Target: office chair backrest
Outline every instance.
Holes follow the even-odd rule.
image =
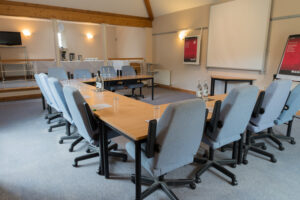
[[[136,74],[136,72],[132,66],[122,66],[122,76],[135,76]]]
[[[252,114],[256,101],[259,89],[255,86],[240,86],[242,87],[237,87],[232,90],[231,91],[222,103],[220,111],[220,116],[219,120],[223,123],[221,127],[217,128],[215,132],[207,132],[208,137],[217,142],[225,143],[230,142],[231,138],[238,136],[244,132],[248,124]]]
[[[264,108],[264,113],[259,115],[259,116],[254,118],[252,117],[250,121],[252,125],[259,126],[272,126],[277,118],[278,118],[283,109],[288,97],[292,83],[292,81],[290,80],[276,80],[272,82],[270,86],[266,89],[264,99],[262,105],[263,110]]]
[[[282,124],[292,120],[294,116],[300,109],[300,84],[298,84],[291,92],[289,96],[283,111],[281,113],[277,120],[275,120],[275,124]]]
[[[59,67],[50,67],[52,68],[48,68],[48,76],[51,77],[57,78],[57,79],[61,81],[62,80],[68,80],[68,77],[66,72],[63,68]]]
[[[50,89],[54,97],[56,102],[57,102],[59,108],[63,114],[63,116],[66,120],[72,124],[73,122],[70,112],[65,99],[63,92],[63,87],[61,83],[55,78],[51,77],[47,79],[49,80],[48,81]]]
[[[73,75],[74,73],[74,79],[79,79],[84,78],[88,79],[92,78],[91,74],[88,69],[75,69]]]
[[[94,137],[98,134],[98,130],[92,130],[91,126],[89,123],[89,119],[86,113],[85,109],[86,109],[84,104],[85,102],[84,98],[82,96],[79,91],[75,88],[70,86],[64,86],[63,89],[64,95],[74,123],[78,129],[78,133],[87,141],[91,143],[93,143],[97,138]]]
[[[202,139],[204,126],[206,119],[206,106],[204,101],[197,99],[193,99],[191,100],[187,100],[171,104],[168,106],[160,119],[157,124],[156,135],[156,143],[159,147],[159,153],[156,153],[154,157],[154,162],[153,171],[157,174],[163,174],[180,167],[193,162],[194,157],[200,145]]]
[[[39,75],[41,83],[48,97],[50,102],[50,106],[57,110],[59,113],[60,111],[59,107],[58,105],[51,90],[50,89],[48,81],[48,76],[46,74],[42,73],[39,74]]]
[[[117,76],[117,73],[114,67],[112,66],[101,66],[100,68],[100,72],[102,76],[106,78],[106,77],[110,77],[112,78]]]
[[[45,90],[41,82],[39,74],[34,74],[35,79],[37,84],[40,89],[42,94],[49,105],[51,104],[51,103],[47,94],[45,91]]]

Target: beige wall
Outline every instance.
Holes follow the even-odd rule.
[[[25,37],[22,33],[22,42],[23,46],[26,46],[29,58],[55,58],[54,45],[54,40],[53,33],[52,22],[47,20],[38,20],[27,18],[4,17],[0,17],[0,31],[9,31],[22,32],[22,30],[27,29],[31,32],[31,36]],[[11,58],[22,58],[23,55],[17,49],[10,49],[4,56],[2,51],[2,57]],[[16,51],[18,55],[16,57]]]
[[[65,40],[66,46],[68,50],[68,52],[72,52],[76,54],[76,58],[77,60],[77,55],[83,55],[83,58],[91,57],[94,58],[103,59],[103,53],[102,46],[103,38],[101,30],[101,25],[96,24],[82,23],[67,22],[63,22],[64,26],[63,36]],[[86,35],[87,33],[91,33],[94,37],[92,39],[88,39]]]
[[[150,28],[140,28],[132,27],[116,26],[116,30],[115,34],[116,40],[116,57],[121,58],[135,58],[140,57],[144,58],[148,61],[146,62],[151,62],[152,60],[152,29]]]
[[[211,74],[222,74],[227,75],[258,78],[255,84],[261,88],[265,88],[271,82],[273,74],[276,73],[281,57],[287,37],[291,34],[300,34],[300,18],[293,19],[289,19],[275,21],[271,21],[270,28],[269,43],[266,62],[266,73],[242,71],[235,70],[207,69],[206,66],[207,42],[208,30],[204,30],[202,39],[201,56],[201,62],[200,66],[190,65],[183,65],[183,41],[178,38],[178,33],[162,34],[153,36],[153,62],[158,63],[160,68],[171,69],[171,83],[173,87],[176,87],[191,90],[196,90],[197,80],[210,80]],[[191,29],[201,27],[207,27],[209,20],[209,6],[203,6],[201,7],[195,8],[155,18],[153,25],[153,34],[157,33],[168,32],[185,29]],[[273,6],[272,17],[285,16],[295,14],[300,14],[300,0],[273,0]],[[217,83],[217,92],[222,92],[223,86],[221,83]],[[193,31],[188,35],[195,35],[200,33],[200,31]]]

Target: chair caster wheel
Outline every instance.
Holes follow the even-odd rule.
[[[52,129],[50,128],[49,127],[48,132],[52,132]]]
[[[114,151],[118,150],[118,145],[116,145],[113,149]]]
[[[247,165],[248,164],[248,160],[243,160],[243,164]]]
[[[236,168],[237,166],[237,164],[232,164],[231,166],[232,168]]]
[[[189,185],[192,190],[196,189],[196,184],[194,183],[192,183]]]
[[[71,148],[69,148],[69,152],[73,152],[73,149]]]
[[[195,179],[195,183],[197,183],[197,184],[201,183],[201,181],[200,177],[196,177]]]
[[[74,164],[73,162],[73,167],[77,168],[78,167],[78,163],[76,161]]]
[[[267,150],[267,147],[265,146],[260,147],[264,150]]]
[[[134,185],[135,183],[135,177],[133,176],[131,176],[131,181]]]
[[[220,150],[221,152],[225,152],[226,151],[225,148],[221,148]]]
[[[87,148],[86,153],[91,153],[91,151],[92,150],[88,149]]]
[[[232,183],[232,187],[233,186],[239,185],[238,184],[237,180],[232,180],[231,185]]]
[[[272,163],[276,163],[277,161],[275,157],[272,157],[271,160]]]
[[[47,121],[47,124],[50,124],[50,121]]]
[[[123,157],[122,161],[125,162],[127,161],[127,155]]]
[[[63,144],[63,140],[59,140],[59,144]]]
[[[279,150],[282,151],[285,149],[283,146],[279,146]]]
[[[291,140],[290,142],[293,146],[294,145],[296,144],[295,140]]]

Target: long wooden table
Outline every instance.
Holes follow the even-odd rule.
[[[109,82],[120,81],[137,80],[141,81],[144,80],[151,80],[152,97],[152,101],[154,98],[154,77],[151,75],[137,75],[133,76],[119,76],[111,78],[104,78],[104,82]],[[96,78],[92,78],[92,79],[85,80],[81,80],[81,81],[89,84],[94,83],[96,82]]]
[[[211,90],[210,95],[214,96],[215,86],[215,82],[216,80],[223,81],[225,82],[224,91],[224,93],[227,93],[227,88],[228,82],[249,82],[250,85],[252,85],[254,80],[257,80],[254,78],[246,78],[238,77],[228,76],[216,75],[212,75],[211,78]]]
[[[98,104],[107,104],[112,106],[111,107],[93,111],[102,122],[101,125],[102,130],[99,138],[101,157],[100,156],[99,173],[109,179],[108,145],[106,128],[108,127],[119,133],[135,143],[135,170],[136,178],[135,182],[136,190],[136,198],[137,200],[141,199],[141,144],[145,142],[148,134],[148,123],[146,120],[154,119],[154,110],[157,110],[157,106],[130,98],[108,91],[100,92],[96,92],[95,87],[76,81],[71,81],[70,85],[78,88],[88,104],[92,107]],[[216,100],[223,100],[226,96],[226,94],[209,97],[211,101],[207,101],[206,105],[211,111]],[[161,116],[169,104],[158,105],[160,112],[157,116]]]

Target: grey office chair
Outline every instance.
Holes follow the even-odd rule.
[[[251,116],[253,109],[255,105],[258,92],[258,88],[255,86],[244,86],[235,88],[231,91],[223,102],[217,101],[215,105],[213,114],[211,119],[209,123],[207,124],[205,133],[203,137],[202,141],[209,146],[209,157],[203,159],[195,158],[195,161],[199,163],[205,163],[196,174],[196,182],[200,184],[200,176],[207,170],[211,167],[213,167],[231,178],[231,185],[237,185],[236,176],[231,172],[221,165],[230,165],[235,167],[237,162],[237,141],[239,141],[239,155],[241,158],[242,136],[246,128]],[[234,142],[233,148],[233,152],[232,159],[220,160],[214,160],[214,151],[219,148],[229,144]]]
[[[52,118],[51,119],[60,118],[62,117],[62,113],[57,103],[51,90],[49,86],[48,77],[46,74],[42,73],[40,73],[39,76],[41,84],[44,89],[44,90],[48,97],[49,103],[50,101],[50,106],[56,110],[57,112],[56,116]],[[55,128],[59,127],[64,126],[66,125],[64,121],[59,121],[58,123],[49,127],[48,132],[52,132],[52,129]],[[49,116],[48,119],[48,123],[50,123],[50,119]]]
[[[283,110],[278,118],[278,119],[275,120],[275,125],[287,124],[288,126],[286,136],[275,134],[273,136],[279,139],[282,139],[289,140],[291,144],[296,144],[294,137],[291,137],[291,133],[293,121],[294,121],[294,117],[296,114],[300,109],[300,84],[298,84],[291,92],[285,105]]]
[[[74,132],[76,132],[76,128],[72,135],[70,129],[71,125],[73,125],[75,127],[73,120],[66,102],[63,92],[63,88],[62,84],[58,81],[58,79],[52,77],[48,79],[50,89],[62,113],[62,115],[65,120],[64,120],[66,128],[66,135],[68,136],[62,136],[59,141],[60,144],[62,144],[64,140],[78,139],[76,141],[72,143],[70,148],[69,149],[70,152],[72,152],[75,145],[77,145],[81,140],[82,142],[83,138],[79,137],[80,136]]]
[[[101,66],[100,68],[100,72],[101,76],[105,79],[113,78],[117,77],[117,73],[113,66]],[[110,91],[115,92],[115,91],[124,89],[124,85],[123,84],[119,84],[118,81],[107,81],[109,82],[105,82],[105,89]]]
[[[85,139],[89,143],[91,150],[96,151],[96,152],[75,158],[73,166],[76,167],[78,166],[78,162],[84,160],[95,157],[99,156],[99,135],[101,130],[100,126],[99,121],[93,114],[90,108],[78,90],[74,88],[66,85],[63,89],[64,95],[69,109],[74,122],[76,126],[81,137]],[[127,155],[123,153],[111,152],[111,150],[117,150],[118,146],[117,144],[111,144],[108,148],[110,156],[119,157],[123,159],[123,161],[127,161]],[[108,140],[119,135],[111,130],[109,130],[108,135]]]
[[[283,150],[281,142],[275,137],[271,134],[272,130],[271,129],[274,125],[275,120],[277,120],[285,105],[289,94],[292,81],[288,80],[274,80],[271,84],[266,90],[264,96],[260,100],[260,109],[259,107],[260,112],[254,113],[247,127],[246,138],[246,143],[244,149],[243,163],[246,164],[248,163],[247,158],[248,152],[249,150],[265,156],[270,158],[271,162],[275,163],[277,161],[273,154],[263,151],[267,148],[263,145],[263,150],[259,148],[255,142],[256,139],[267,138],[271,139],[271,140],[279,145],[279,149]],[[268,129],[268,133],[263,133],[264,129]],[[259,134],[256,136],[252,136],[252,134]]]
[[[48,96],[41,82],[39,74],[34,74],[35,79],[37,84],[40,89],[41,92],[43,96],[46,101],[48,114],[46,114],[45,119],[48,119],[49,116],[51,118],[52,113],[51,106],[52,108],[51,103],[51,101],[50,101]]]
[[[63,68],[59,67],[50,67],[52,68],[48,68],[48,76],[51,77],[57,78],[57,79],[61,81],[62,80],[68,80],[68,76],[66,72]]]
[[[132,94],[130,95],[124,95],[127,96],[133,97],[137,99],[140,97],[144,98],[144,95],[142,93],[142,89],[144,86],[144,84],[143,83],[136,80],[129,80],[125,82],[125,87],[126,87],[132,90]],[[133,67],[131,66],[122,66],[122,76],[135,76],[136,74],[136,73]],[[135,95],[135,93],[134,93],[136,88],[138,88],[140,89],[140,93],[139,95]]]
[[[75,69],[73,73],[73,78],[76,79],[88,79],[92,78],[92,76],[89,70],[87,69]]]
[[[156,128],[156,119],[149,122],[149,133],[147,143],[142,146],[143,150],[141,153],[141,161],[142,165],[152,177],[142,177],[142,184],[150,184],[151,186],[142,193],[142,199],[145,198],[156,190],[160,188],[168,195],[170,199],[178,199],[174,193],[167,186],[172,186],[189,185],[194,190],[196,186],[193,179],[164,180],[164,176],[169,172],[193,162],[194,157],[196,154],[201,142],[207,112],[205,106],[205,102],[198,99],[194,99],[175,103],[169,105],[158,122]],[[126,146],[127,151],[131,157],[135,158],[135,144],[132,142],[128,142]],[[136,179],[132,175],[132,182]]]

